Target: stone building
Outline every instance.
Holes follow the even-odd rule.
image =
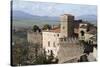
[[[68,41],[68,43],[70,42],[74,43],[76,40],[77,42],[76,38],[72,38],[74,34],[74,29],[73,24],[74,20],[74,16],[73,16],[69,14],[63,14],[65,15],[61,15],[60,20],[60,25],[62,26],[54,28],[50,30],[46,30],[42,32],[43,40],[43,47],[45,50],[48,56],[49,54],[50,56],[50,51],[53,51],[54,57],[57,57],[58,55],[59,49],[61,44],[60,43],[61,38],[62,39],[69,38],[70,39],[69,42],[67,39],[66,42]]]
[[[59,28],[55,28],[55,29],[43,31],[42,33],[43,35],[42,34],[43,38],[43,47],[45,50],[47,55],[50,55],[51,50],[52,51],[54,55],[55,58],[57,55],[57,53],[59,49],[59,43],[60,33],[60,29]]]
[[[72,36],[74,32],[73,24],[74,20],[74,16],[73,16],[69,14],[63,14],[65,15],[61,15],[60,20],[61,24],[60,22],[61,26],[60,30],[61,28],[61,37],[72,37]]]
[[[42,45],[42,34],[43,33],[39,32],[28,31],[27,34],[27,39],[29,43]]]
[[[59,62],[57,63],[62,63],[73,62],[77,62],[79,59],[82,54],[83,56],[83,52],[84,50],[82,45],[80,45],[79,40],[76,36],[73,35],[76,33],[79,35],[78,33],[79,31],[78,27],[79,28],[78,24],[79,25],[78,23],[75,28],[74,24],[75,26],[74,21],[74,16],[68,14],[64,14],[61,20],[61,35],[62,35],[59,40],[60,41],[60,45],[58,54],[57,58],[58,56]]]
[[[80,23],[79,25],[79,29],[78,36],[79,40],[89,41],[91,38],[95,36],[95,38],[98,37],[94,35],[97,35],[97,31],[96,27],[88,23],[84,22],[85,23]]]
[[[46,51],[47,55],[49,55],[51,50],[52,51],[53,51],[55,58],[57,55],[57,53],[59,49],[59,38],[62,36],[66,37],[71,36],[72,33],[73,35],[73,30],[69,30],[69,28],[72,29],[72,27],[71,26],[74,19],[74,17],[70,15],[66,14],[62,15],[60,19],[61,21],[61,28],[58,28],[58,27],[51,30],[44,31],[42,32],[43,36],[43,47]]]
[[[97,31],[95,27],[91,26],[89,23],[78,20],[76,24],[75,22],[76,22],[73,15],[68,14],[64,14],[60,16],[60,26],[53,26],[52,29],[48,30],[42,30],[42,32],[41,33],[37,32],[31,32],[33,31],[28,32],[27,36],[29,44],[30,43],[41,44],[41,47],[46,51],[46,55],[49,56],[51,53],[52,52],[54,57],[59,59],[59,63],[74,62],[78,62],[79,58],[84,55],[84,48],[82,44],[80,44],[79,40],[89,41],[90,40],[97,44],[97,42],[96,37],[98,36],[95,36],[97,32],[96,31]],[[95,34],[93,34],[93,33],[95,30]],[[76,35],[77,33],[77,37]]]
[[[80,23],[79,26],[79,39],[81,40],[85,40],[85,35],[88,29],[88,24],[86,23]]]

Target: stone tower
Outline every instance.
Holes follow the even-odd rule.
[[[74,28],[73,29],[74,16],[73,16],[69,14],[63,14],[65,15],[61,15],[60,22],[61,20],[61,37],[72,37],[73,36]]]

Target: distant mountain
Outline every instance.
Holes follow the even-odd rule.
[[[32,19],[33,16],[29,14],[22,11],[13,11],[13,19]]]
[[[16,26],[26,26],[24,27],[29,26],[31,26],[35,24],[40,24],[38,25],[45,24],[54,24],[59,23],[59,19],[60,21],[59,17],[55,17],[43,16],[32,15],[28,13],[22,11],[18,11],[14,10],[13,13],[13,17],[14,23],[13,21],[15,27]],[[91,23],[96,24],[97,20],[97,16],[95,15],[83,15],[81,16],[76,17],[75,15],[76,19],[80,19],[88,21]]]
[[[16,20],[27,20],[31,19],[29,20],[42,21],[58,21],[60,19],[58,17],[54,17],[44,16],[40,16],[32,15],[22,11],[13,11],[13,19]]]
[[[97,16],[95,15],[82,15],[75,18],[77,19],[81,19],[89,22],[95,24],[97,21]]]
[[[58,23],[59,19],[59,17],[54,17],[44,16],[40,16],[32,15],[22,11],[13,11],[13,26],[16,27],[30,27],[36,24],[37,25],[50,24],[54,24]]]

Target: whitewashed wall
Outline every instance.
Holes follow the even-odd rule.
[[[51,50],[53,51],[55,58],[57,55],[57,53],[59,49],[59,40],[60,33],[48,32],[43,32],[42,35],[43,33],[42,37],[43,35],[43,47],[46,51],[47,55],[49,55]],[[48,46],[48,41],[50,41],[50,46]],[[55,47],[53,44],[55,41]],[[58,34],[59,36],[57,36]],[[48,53],[48,51],[49,51],[49,52]]]

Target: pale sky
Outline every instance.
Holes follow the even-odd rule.
[[[92,15],[90,14],[95,15],[97,14],[97,6],[93,5],[79,5],[75,4],[77,5],[73,4],[70,4],[56,3],[40,2],[26,1],[21,1],[13,0],[13,10],[23,11],[33,15],[46,16],[60,16],[62,14],[66,13],[71,14],[76,16],[85,15]]]

